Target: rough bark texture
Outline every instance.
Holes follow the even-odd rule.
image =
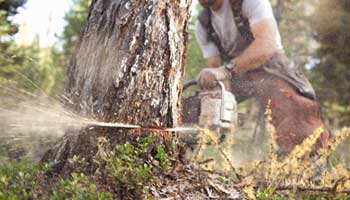
[[[135,0],[93,0],[90,9],[88,22],[83,31],[79,42],[68,66],[64,94],[70,104],[77,113],[103,121],[136,124],[146,127],[160,128],[177,126],[180,122],[179,107],[181,88],[180,80],[182,76],[185,60],[187,29],[189,17],[189,7],[192,0],[164,0],[160,1],[154,0],[143,1]],[[129,140],[130,133],[135,131],[120,129],[97,128],[66,134],[65,138],[58,144],[56,148],[51,150],[44,156],[43,161],[56,161],[56,171],[69,171],[70,166],[67,160],[75,155],[83,157],[87,161],[92,161],[98,150],[98,137],[107,137],[112,145]]]
[[[65,86],[65,95],[77,105],[77,109],[83,114],[96,117],[104,120],[138,124],[148,127],[152,126],[157,127],[162,126],[166,127],[178,124],[177,114],[180,80],[183,71],[185,47],[185,38],[187,38],[188,0],[176,1],[161,1],[95,0],[92,4],[87,25],[82,34],[81,40],[77,47],[70,64],[67,74],[68,78]]]

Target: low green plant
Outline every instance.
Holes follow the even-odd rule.
[[[91,183],[86,175],[73,173],[70,180],[61,179],[58,185],[54,187],[51,191],[42,191],[42,181],[44,177],[44,173],[50,168],[47,164],[37,164],[27,160],[15,161],[17,160],[7,160],[4,164],[0,164],[0,200],[6,200],[39,199],[62,200],[67,199],[82,200],[86,199],[95,200],[103,200],[112,199],[111,194],[98,191],[96,185]]]
[[[282,199],[276,194],[275,195],[275,190],[271,188],[264,190],[257,190],[256,192],[256,196],[257,200],[278,200]]]
[[[159,174],[168,168],[170,161],[170,157],[173,147],[166,148],[162,145],[160,145],[155,134],[148,137],[139,137],[134,144],[127,143],[117,146],[115,150],[102,159],[106,162],[107,175],[112,179],[108,181],[110,185],[101,185],[97,182],[94,176],[87,176],[83,174],[72,173],[70,179],[62,179],[57,182],[47,183],[53,185],[44,185],[43,181],[46,177],[45,173],[50,167],[46,164],[36,164],[28,160],[16,161],[4,159],[0,163],[0,200],[5,199],[17,200],[18,199],[41,199],[58,200],[71,199],[78,200],[82,199],[99,200],[113,199],[112,194],[108,192],[110,189],[129,192],[143,193],[149,200],[153,197],[143,188],[157,182]]]
[[[163,147],[161,146],[157,146],[157,149],[156,147],[157,155],[156,153],[155,158],[159,160],[160,164],[160,166],[164,169],[168,167],[169,163],[168,156]]]
[[[169,164],[169,154],[165,148],[161,145],[157,145],[157,138],[155,135],[151,135],[147,137],[142,137],[138,138],[136,144],[132,144],[128,143],[121,145],[117,146],[115,150],[110,155],[105,158],[107,165],[107,169],[114,179],[117,187],[122,188],[128,190],[126,191],[132,190],[136,191],[154,183],[158,180],[159,171],[160,173],[167,168]],[[156,177],[155,173],[158,174]]]
[[[95,184],[90,183],[88,177],[83,174],[72,173],[72,179],[70,180],[66,180],[62,179],[59,181],[59,185],[57,188],[53,189],[50,196],[49,197],[50,200],[62,200],[67,199],[82,200],[86,199],[93,200],[103,200],[112,199],[112,197],[110,193],[98,191]]]
[[[35,192],[36,186],[38,185],[38,181],[42,174],[47,168],[47,165],[39,165],[27,160],[17,161],[7,160],[7,162],[0,165],[0,199],[27,199],[36,197]]]
[[[108,167],[108,170],[115,179],[116,183],[121,186],[127,185],[134,188],[138,185],[141,185],[147,182],[152,180],[151,172],[151,168],[150,164],[144,162],[138,157],[139,151],[135,149],[133,145],[127,144],[117,147],[117,151],[119,155],[112,154],[109,158],[106,159]]]

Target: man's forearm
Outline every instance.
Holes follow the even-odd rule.
[[[277,50],[275,42],[276,34],[273,21],[271,19],[267,19],[252,25],[251,29],[255,39],[238,57],[233,60],[235,67],[234,72],[237,74],[241,74],[255,69],[266,62],[269,58],[270,59]]]
[[[269,45],[264,41],[255,40],[252,43],[244,52],[233,60],[235,64],[235,73],[240,74],[256,69],[258,67],[263,64],[270,59],[277,50],[274,47],[274,45]]]

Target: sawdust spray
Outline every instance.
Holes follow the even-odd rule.
[[[87,126],[86,120],[63,107],[58,98],[54,98],[41,94],[30,93],[30,92],[14,88],[1,88],[0,99],[0,154],[10,154],[14,157],[25,154],[31,157],[36,157],[37,151],[43,152],[45,148],[50,146],[53,142],[58,140],[65,132],[71,129],[80,129]]]
[[[44,92],[33,93],[21,89],[8,87],[0,87],[0,156],[8,156],[16,158],[26,156],[35,160],[39,160],[44,152],[68,131],[76,131],[93,126],[106,127],[140,128],[140,126],[127,124],[102,122],[97,120],[83,117],[75,113],[71,110],[63,106],[59,98],[51,97],[44,94]]]

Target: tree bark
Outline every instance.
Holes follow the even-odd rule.
[[[83,116],[103,121],[136,124],[144,127],[153,128],[172,127],[177,126],[180,122],[179,108],[181,91],[181,79],[183,74],[186,55],[190,0],[164,0],[160,1],[156,0],[141,1],[137,0],[93,0],[90,9],[87,24],[84,29],[68,66],[64,94],[73,110]],[[103,128],[96,127],[77,132],[73,131],[67,134],[57,146],[46,153],[42,161],[56,162],[55,169],[57,173],[63,170],[66,174],[75,169],[67,161],[75,155],[82,158],[91,164],[98,150],[98,138],[105,137],[110,141],[111,145],[122,143],[129,140],[130,135],[134,135],[135,130]],[[93,167],[88,167],[85,171],[93,170]]]

